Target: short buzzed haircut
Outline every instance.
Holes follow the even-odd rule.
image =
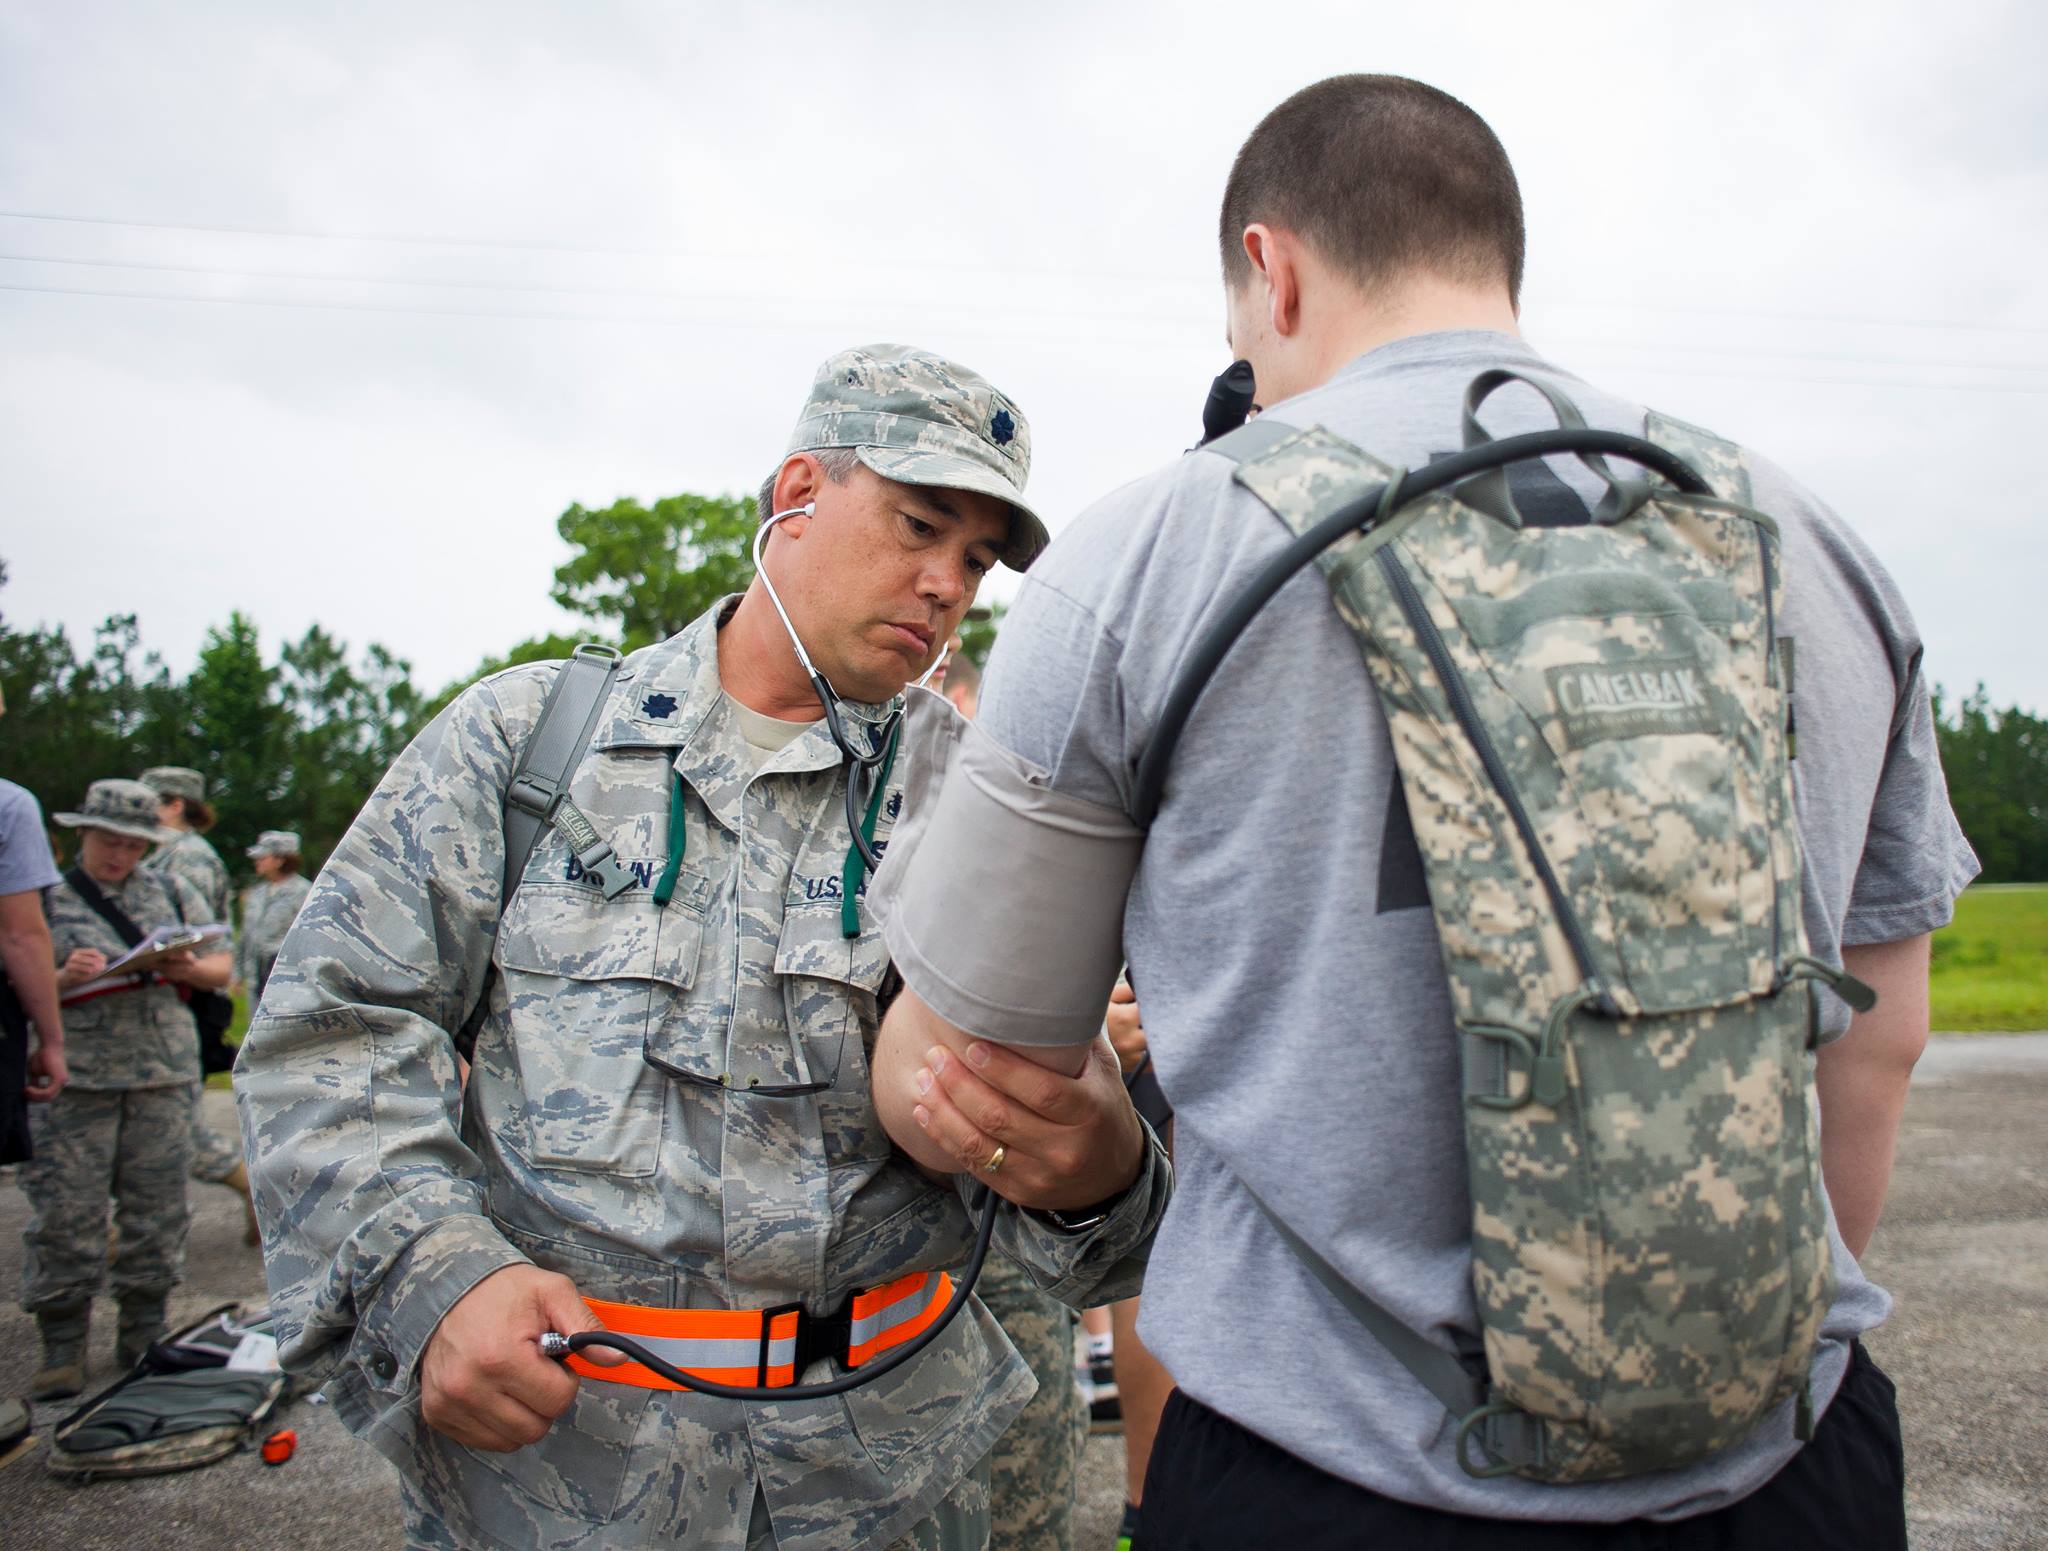
[[[1518,185],[1504,148],[1484,121],[1460,101],[1437,89],[1400,76],[1357,74],[1328,78],[1293,95],[1265,117],[1238,152],[1226,185],[1219,227],[1225,282],[1235,291],[1252,275],[1241,236],[1255,222],[1292,232],[1369,293],[1409,272],[1429,272],[1474,285],[1501,280],[1517,304],[1524,265],[1525,233]]]

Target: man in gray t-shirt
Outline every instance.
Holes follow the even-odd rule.
[[[1246,631],[1194,709],[1150,829],[1133,824],[1133,775],[1190,648],[1290,536],[1219,458],[1198,452],[1120,490],[1077,519],[1027,578],[990,666],[979,724],[957,734],[952,772],[919,837],[903,833],[883,875],[891,952],[909,987],[885,1028],[876,1086],[885,1120],[911,1102],[882,1093],[893,1041],[1068,1045],[1098,1014],[1122,950],[1139,985],[1157,1071],[1177,1114],[1177,1196],[1153,1252],[1141,1331],[1179,1381],[1148,1479],[1141,1545],[1519,1544],[1528,1520],[1580,1522],[1572,1545],[1607,1545],[1627,1519],[1681,1520],[1670,1543],[1902,1545],[1903,1513],[1889,1385],[1853,1339],[1883,1321],[1890,1301],[1857,1267],[1882,1205],[1908,1073],[1926,1035],[1927,939],[1977,868],[1946,801],[1914,625],[1892,581],[1843,523],[1781,471],[1752,458],[1754,503],[1782,525],[1786,631],[1798,639],[1798,808],[1806,849],[1804,911],[1812,952],[1875,985],[1878,1010],[1858,1016],[1828,995],[1817,1078],[1838,1290],[1812,1370],[1817,1438],[1801,1450],[1790,1402],[1741,1443],[1689,1469],[1581,1486],[1470,1477],[1456,1463],[1447,1411],[1333,1297],[1252,1201],[1255,1194],[1349,1283],[1437,1346],[1470,1349],[1476,1339],[1458,1056],[1433,917],[1381,710],[1357,647],[1314,567],[1294,575]],[[1597,427],[1641,434],[1645,411],[1549,365],[1517,336],[1521,206],[1499,143],[1464,106],[1412,81],[1346,76],[1308,89],[1273,113],[1241,151],[1223,207],[1230,343],[1255,366],[1265,407],[1291,426],[1321,425],[1388,462],[1413,468],[1458,448],[1465,387],[1482,371],[1505,367],[1559,389]],[[966,1167],[1000,1141],[1005,1114],[940,1055],[941,1079],[892,1130],[908,1148],[930,1139]],[[1513,490],[1527,521],[1582,521],[1596,485],[1580,465],[1524,464]],[[1538,393],[1516,385],[1489,398],[1482,419],[1496,437],[1555,424]],[[942,864],[1001,844],[1014,860],[1004,893]]]

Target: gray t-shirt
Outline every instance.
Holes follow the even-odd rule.
[[[0,896],[47,888],[61,880],[54,861],[38,803],[32,794],[12,781],[0,780]]]
[[[1246,1183],[1350,1282],[1442,1346],[1475,1340],[1458,1055],[1434,926],[1381,711],[1357,646],[1313,566],[1291,579],[1246,631],[1197,706],[1171,768],[1165,804],[1140,845],[1107,833],[1129,822],[1134,769],[1190,646],[1289,535],[1216,456],[1196,453],[1118,491],[1081,516],[1031,569],[989,667],[978,732],[1043,772],[1043,786],[1069,803],[1034,836],[1004,829],[986,804],[934,822],[935,864],[907,863],[889,943],[909,985],[962,1028],[1017,1044],[1065,1043],[1088,1036],[1079,1012],[1109,986],[1085,985],[1058,1016],[1019,1004],[1017,965],[1056,985],[1076,940],[1122,936],[1162,1085],[1176,1108],[1177,1195],[1151,1256],[1141,1331],[1188,1394],[1328,1472],[1399,1499],[1466,1513],[1515,1518],[1600,1520],[1697,1514],[1748,1494],[1796,1452],[1790,1405],[1742,1444],[1692,1470],[1572,1488],[1468,1477],[1455,1462],[1447,1413],[1323,1289],[1252,1203]],[[1754,502],[1783,524],[1785,631],[1797,637],[1799,741],[1796,782],[1806,853],[1806,921],[1814,954],[1913,936],[1942,924],[1977,865],[1947,806],[1913,623],[1894,585],[1856,536],[1782,472],[1753,460]],[[1479,371],[1505,365],[1555,384],[1599,427],[1641,433],[1644,411],[1548,366],[1512,336],[1468,331],[1406,338],[1364,355],[1322,387],[1269,411],[1294,426],[1318,423],[1387,460],[1412,467],[1459,447],[1461,395]],[[1092,881],[1049,911],[1044,898],[1014,906],[944,862],[979,826]],[[1815,1369],[1814,1400],[1824,1408],[1841,1380],[1850,1336],[1881,1323],[1890,1304],[1834,1237],[1839,1290]],[[1555,423],[1534,391],[1509,386],[1490,398],[1481,419],[1498,436]],[[1583,497],[1601,488],[1570,462],[1544,465]],[[1829,997],[1826,1035],[1842,1035],[1849,1009]],[[1084,844],[1077,803],[1103,821]]]

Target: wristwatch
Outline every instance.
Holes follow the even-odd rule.
[[[1048,1209],[1026,1208],[1028,1215],[1057,1231],[1068,1234],[1079,1234],[1093,1229],[1105,1222],[1128,1191],[1128,1186],[1125,1191],[1093,1207],[1078,1209]]]

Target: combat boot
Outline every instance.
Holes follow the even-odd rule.
[[[254,1208],[250,1183],[245,1163],[238,1162],[230,1173],[222,1178],[221,1183],[235,1189],[241,1195],[245,1219],[244,1243],[251,1246],[260,1245],[260,1229]]]
[[[28,1398],[40,1402],[70,1398],[81,1393],[85,1385],[87,1336],[89,1331],[90,1303],[41,1309],[35,1316],[42,1345],[42,1367],[30,1378]]]
[[[153,1295],[131,1295],[120,1300],[117,1336],[117,1363],[124,1371],[133,1368],[142,1360],[150,1345],[164,1334],[166,1329],[165,1312],[167,1294]]]

